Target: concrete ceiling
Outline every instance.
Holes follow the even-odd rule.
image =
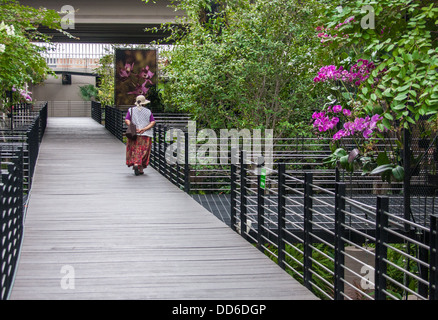
[[[147,4],[140,0],[99,0],[95,1],[87,0],[70,0],[67,2],[61,2],[58,0],[20,0],[21,4],[37,8],[42,7],[60,12],[64,5],[68,5],[74,8],[74,15],[70,15],[71,19],[71,28],[64,30],[81,39],[72,41],[71,39],[58,32],[49,30],[41,29],[42,32],[53,36],[53,42],[73,42],[77,41],[83,43],[137,43],[142,44],[149,43],[154,40],[163,38],[167,34],[161,33],[144,32],[145,27],[158,27],[161,23],[174,22],[177,16],[182,16],[183,12],[177,12],[169,6],[171,2],[170,0],[161,0],[151,1]],[[66,16],[61,13],[61,17]]]

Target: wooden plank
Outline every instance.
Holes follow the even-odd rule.
[[[25,220],[24,237],[19,264],[10,299],[258,299],[316,299],[314,295],[189,196],[177,188],[151,168],[147,168],[144,176],[136,176],[125,164],[125,146],[112,136],[101,126],[88,118],[49,118],[48,126],[41,147]],[[74,288],[62,288],[65,266],[74,271]]]

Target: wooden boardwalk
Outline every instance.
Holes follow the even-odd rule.
[[[101,126],[89,118],[49,118],[47,130],[42,143],[25,220],[24,237],[17,273],[9,299],[181,299],[185,300],[206,299],[316,299],[314,295],[269,259],[185,193],[177,188],[151,168],[146,169],[144,176],[136,176],[125,164],[125,146],[113,137]]]

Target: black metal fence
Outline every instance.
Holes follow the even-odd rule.
[[[160,170],[165,176],[169,174],[168,178],[180,186],[185,185],[184,189],[188,190],[193,194],[230,194],[230,166],[231,150],[236,144],[230,140],[235,139],[229,136],[223,137],[217,134],[216,145],[212,146],[205,142],[192,137],[187,136],[187,128],[175,127],[170,123],[166,125],[158,124],[155,128],[155,136],[152,157],[157,159]],[[276,163],[283,162],[288,163],[294,173],[298,177],[302,177],[304,172],[312,172],[315,179],[330,189],[334,189],[336,181],[345,181],[348,193],[379,194],[391,192],[400,194],[402,189],[400,184],[387,185],[382,183],[380,176],[364,176],[359,170],[349,174],[342,170],[336,178],[336,170],[328,168],[324,161],[331,153],[329,146],[330,139],[322,138],[313,138],[296,137],[292,138],[273,138],[268,142],[272,144],[272,160]],[[253,150],[255,144],[245,147],[241,138],[237,145],[240,150],[245,148]],[[189,174],[183,180],[176,178],[184,168],[183,175]],[[266,146],[266,138],[261,138],[259,144]],[[190,159],[184,159],[185,155],[189,155]],[[202,151],[208,148],[210,153]],[[187,161],[191,163],[186,166]]]
[[[313,179],[325,188],[334,191],[336,182],[344,182],[346,186],[346,194],[356,198],[360,197],[362,202],[367,203],[377,195],[391,195],[391,210],[404,211],[404,217],[420,223],[435,213],[438,188],[438,181],[433,183],[436,173],[432,175],[437,162],[430,150],[438,143],[437,138],[429,140],[429,152],[419,150],[414,153],[419,162],[412,162],[420,173],[415,175],[406,170],[405,181],[397,182],[383,182],[380,175],[363,175],[361,171],[349,172],[328,168],[323,160],[332,154],[329,145],[330,139],[322,138],[310,138],[297,137],[293,138],[272,138],[272,158],[275,163],[288,163],[289,171],[297,178],[304,179],[304,172],[313,172]],[[219,195],[217,201],[224,202],[229,201],[230,185],[230,161],[232,144],[228,144],[229,141],[222,141],[218,134],[216,149],[204,141],[200,141],[196,138],[186,138],[187,130],[180,130],[169,125],[164,126],[157,125],[153,151],[153,156],[159,164],[159,170],[182,189],[187,190],[193,195],[200,194],[214,194]],[[375,147],[381,149],[387,149],[389,145],[396,145],[396,142],[387,140],[375,142]],[[209,162],[204,151],[206,147],[215,154],[215,161]],[[409,139],[411,145],[421,145],[421,141],[417,136]],[[184,154],[196,157],[195,161],[191,161],[187,166]],[[225,155],[220,152],[223,144],[228,151]],[[175,128],[181,139],[176,139],[176,134],[172,133]],[[243,141],[239,141],[240,151],[244,148]],[[178,161],[167,161],[166,157],[172,160],[177,157]]]
[[[183,133],[185,138],[183,139],[179,139],[180,144],[179,146],[180,150],[183,150],[184,164],[180,165],[181,161],[169,161],[169,157],[174,155],[165,152],[168,150],[169,144],[168,140],[166,139],[167,127],[159,124],[154,128],[153,137],[153,142],[151,152],[150,165],[179,188],[183,190],[187,193],[190,193],[190,189],[192,185],[190,180],[192,175],[188,157],[189,155],[188,144],[188,132]]]
[[[1,181],[0,190],[0,246],[1,258],[0,281],[0,296],[1,300],[7,299],[12,283],[21,246],[23,233],[23,226],[25,215],[25,205],[27,201],[27,196],[32,184],[33,174],[39,151],[39,145],[43,137],[47,124],[47,102],[36,106],[28,105],[15,107],[7,122],[2,124],[0,148]]]
[[[273,139],[273,149],[274,169],[265,176],[264,189],[260,187],[261,178],[256,163],[232,165],[232,161],[226,164],[204,162],[198,157],[195,163],[188,160],[204,145],[196,141],[191,147],[186,127],[189,118],[185,118],[175,126],[170,121],[166,123],[158,121],[154,131],[151,161],[152,166],[181,189],[190,194],[224,194],[231,204],[221,209],[230,212],[232,227],[320,297],[330,299],[437,299],[437,218],[435,214],[435,188],[431,194],[406,195],[403,183],[383,185],[380,176],[362,176],[360,172],[348,173],[334,169],[328,169],[322,160],[330,155],[328,140],[307,138]],[[123,140],[123,111],[116,111],[110,117],[108,129]],[[218,160],[222,157],[230,158],[233,153],[230,145],[226,154],[218,154]],[[409,202],[410,215],[406,215],[406,197],[410,197]],[[105,124],[109,114],[106,107]],[[411,142],[418,143],[416,136]],[[434,145],[436,139],[428,145]]]
[[[14,150],[12,149],[7,151],[2,149],[1,154],[2,158],[8,158],[1,162],[2,172],[1,176],[2,182],[0,193],[1,202],[0,206],[1,214],[1,239],[1,268],[0,272],[1,280],[0,293],[1,300],[5,300],[11,287],[19,255],[23,233],[24,206],[23,203],[23,152],[21,146]]]
[[[124,133],[126,129],[124,125],[124,112],[120,109],[108,106],[105,106],[105,128],[111,133],[119,140],[123,142]]]
[[[125,142],[125,132],[127,128],[124,121],[127,112],[127,108],[119,108],[111,106],[103,106],[98,102],[92,102],[92,110],[91,114],[93,119],[100,124],[103,124],[107,130],[111,133],[118,139],[123,142]],[[188,114],[172,113],[166,113],[162,112],[153,114],[158,124],[179,128],[183,128],[187,126],[187,122],[189,118]]]
[[[426,223],[420,224],[404,219],[403,212],[391,212],[390,207],[391,197],[377,195],[365,203],[346,194],[346,183],[336,181],[334,191],[321,187],[321,184],[314,181],[312,173],[304,173],[304,179],[295,178],[290,165],[279,164],[265,176],[261,175],[260,168],[250,169],[250,165],[243,162],[245,157],[241,154],[239,164],[231,166],[231,227],[269,256],[283,268],[320,297],[326,299],[437,299],[437,270],[438,266],[437,253],[437,215],[431,215]]]
[[[101,124],[104,118],[104,112],[103,112],[101,103],[94,101],[92,101],[91,104],[91,117],[97,122]]]
[[[45,132],[47,125],[47,118],[48,114],[47,109],[47,102],[43,102],[36,105],[22,104],[15,107],[13,112],[8,115],[10,120],[0,126],[0,134],[1,136],[0,147],[4,149],[8,149],[12,147],[21,147],[23,151],[24,180],[24,190],[26,195],[31,186],[35,167],[39,151],[39,146]]]

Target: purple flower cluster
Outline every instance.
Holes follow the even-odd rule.
[[[134,72],[134,63],[130,64],[126,63],[124,68],[121,68],[119,75],[122,81],[126,81],[131,78],[131,75],[135,76],[136,81],[133,83],[135,87],[132,91],[128,92],[128,94],[139,95],[145,95],[148,93],[149,89],[148,85],[153,85],[152,79],[155,74],[150,70],[149,66],[140,69],[138,74]]]
[[[356,22],[355,17],[356,16],[353,16],[348,18],[343,22],[339,23],[334,29],[337,29],[343,26],[344,25],[348,24],[353,21]]]
[[[344,123],[343,128],[335,133],[333,137],[335,141],[345,137],[351,136],[358,133],[362,134],[363,138],[367,139],[371,138],[372,134],[376,129],[380,131],[377,126],[378,122],[383,119],[380,115],[376,114],[371,117],[359,118]],[[351,111],[347,109],[343,109],[341,105],[336,105],[331,108],[330,106],[326,112],[315,112],[312,116],[313,121],[314,119],[313,126],[320,132],[324,132],[329,130],[334,129],[340,120],[337,116],[330,117],[330,113],[338,114],[341,113],[347,118],[351,117]]]
[[[338,69],[335,65],[330,65],[322,67],[318,73],[318,75],[314,78],[314,82],[324,82],[330,80],[341,80],[345,82],[353,83],[358,86],[369,77],[369,75],[374,68],[375,70],[375,65],[374,63],[364,59],[359,59],[357,63],[353,65],[350,69],[350,71],[344,70],[342,66]]]
[[[32,96],[31,98],[32,92],[28,91],[24,89],[18,89],[13,86],[12,89],[13,93],[14,92],[18,91],[21,96],[27,101],[25,102],[31,102],[32,100]]]
[[[340,120],[338,116],[329,117],[330,112],[331,113],[336,113],[334,114],[341,113],[347,117],[351,116],[351,111],[347,109],[343,109],[341,105],[336,105],[328,108],[326,112],[316,112],[312,115],[312,119],[314,119],[314,121],[313,126],[319,130],[321,132],[325,132],[325,131],[333,129],[338,124]]]
[[[130,77],[132,70],[133,72],[134,65],[134,61],[132,64],[126,63],[124,68],[121,69],[120,73],[120,77],[124,80],[125,80]]]
[[[338,117],[334,117],[330,118],[325,112],[321,112],[319,113],[315,112],[312,116],[314,120],[313,126],[319,130],[320,132],[324,132],[332,129],[338,124],[340,120]]]
[[[321,38],[321,43],[327,42],[327,40],[329,40],[334,39],[338,37],[338,34],[332,35],[330,33],[326,33],[326,32],[330,32],[330,28],[325,28],[322,26],[320,26],[316,28],[316,31],[322,31],[324,32],[320,32],[316,35],[320,38]],[[354,15],[353,17],[348,18],[343,22],[339,23],[334,29],[335,30],[337,30],[344,25],[351,23],[352,21],[356,22]],[[348,38],[350,36],[347,34],[343,34],[345,35],[343,36]]]
[[[371,138],[372,134],[376,129],[380,131],[380,130],[377,126],[378,122],[383,119],[380,115],[376,114],[371,117],[368,116],[364,118],[357,118],[353,121],[347,122],[343,125],[344,129],[339,130],[333,137],[335,141],[345,137],[353,135],[357,133],[362,133],[363,138],[367,139]]]

